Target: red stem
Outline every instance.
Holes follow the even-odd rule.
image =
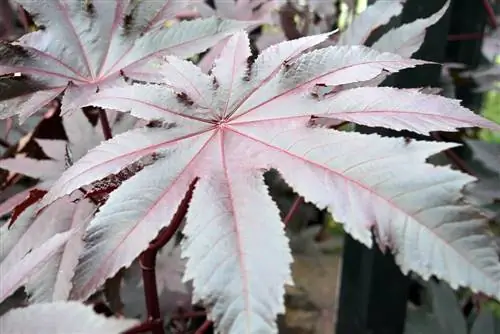
[[[208,320],[206,320],[201,327],[196,330],[195,334],[202,334],[206,332],[209,328],[211,326],[212,322]]]
[[[292,205],[283,222],[286,227],[287,225],[303,201],[303,197],[299,196],[297,196],[297,197]]]
[[[464,173],[474,176],[475,174],[458,155],[451,149],[448,149],[442,152],[447,156],[447,157],[458,169]],[[433,132],[434,133],[431,133],[432,137],[440,141],[443,141],[442,137],[437,133]]]
[[[483,5],[487,13],[488,17],[489,23],[493,29],[496,29],[498,25],[496,20],[496,16],[494,11],[489,1],[487,0],[483,0]]]
[[[105,110],[100,110],[99,112],[99,116],[101,123],[102,128],[105,139],[108,140],[112,138],[112,131],[108,120],[107,115]]]
[[[18,9],[19,17],[21,23],[26,33],[30,30],[28,18],[26,12],[22,7],[21,5],[18,5]]]
[[[147,312],[148,312],[148,320],[157,324],[152,331],[153,334],[164,334],[163,326],[161,317],[155,271],[156,259],[157,254],[160,249],[171,240],[179,228],[187,212],[188,206],[192,196],[197,178],[191,184],[184,198],[181,202],[176,212],[169,225],[160,231],[159,235],[152,241],[150,243],[148,247],[140,256],[140,263],[142,271]]]

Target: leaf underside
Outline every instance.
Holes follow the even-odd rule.
[[[412,270],[426,279],[433,275],[448,281],[453,288],[464,286],[500,298],[500,267],[492,239],[484,233],[484,219],[461,200],[461,189],[475,179],[459,172],[425,163],[428,157],[457,145],[350,133],[328,129],[326,125],[343,121],[427,134],[433,131],[453,131],[461,127],[480,126],[497,130],[500,126],[481,118],[455,101],[417,89],[373,88],[389,74],[428,63],[407,58],[421,46],[427,28],[437,22],[448,9],[449,1],[434,15],[390,31],[370,48],[346,44],[363,44],[370,33],[403,10],[399,0],[389,7],[383,0],[374,4],[341,37],[338,45],[310,50],[326,40],[330,34],[314,35],[277,44],[266,49],[250,64],[250,38],[241,30],[251,23],[210,18],[177,23],[167,28],[163,23],[188,3],[172,1],[92,1],[92,7],[73,2],[19,0],[41,29],[23,36],[18,42],[0,44],[0,76],[20,72],[21,79],[6,77],[2,84],[12,84],[0,105],[0,119],[18,114],[23,120],[60,95],[69,143],[63,152],[60,144],[42,140],[38,143],[53,160],[35,161],[18,157],[0,162],[7,168],[42,178],[45,186],[54,183],[36,207],[30,206],[20,213],[9,241],[3,228],[0,232],[0,240],[13,247],[1,247],[0,268],[7,278],[0,288],[2,301],[23,285],[34,302],[87,298],[124,267],[129,267],[172,218],[193,181],[198,179],[187,214],[180,251],[185,261],[184,281],[192,281],[194,302],[203,301],[218,331],[226,333],[277,333],[276,315],[284,312],[284,284],[293,284],[290,269],[292,257],[276,203],[272,200],[262,174],[274,168],[304,200],[331,212],[335,220],[342,222],[347,233],[370,247],[374,230],[380,247],[391,249],[404,274]],[[146,127],[113,133],[113,139],[104,141],[93,126],[78,128],[85,115],[68,111],[89,106],[124,112],[151,123]],[[93,323],[97,332],[119,332],[134,324],[125,320],[99,319],[88,310],[71,303],[54,303],[11,312],[0,319],[2,326],[16,326],[23,316],[43,317],[47,310],[57,308]],[[190,62],[182,60],[222,41],[216,48],[219,55],[208,74]],[[94,216],[94,205],[80,195],[82,189],[92,194],[116,188]],[[72,331],[73,322],[49,322],[55,332]],[[71,167],[62,173],[71,148]],[[326,88],[327,94],[319,97],[318,88]],[[45,209],[34,219],[35,209]]]
[[[182,253],[187,259],[185,280],[193,280],[193,298],[204,302],[220,331],[233,333],[276,332],[275,316],[283,310],[283,285],[291,282],[289,266],[292,260],[277,208],[264,184],[262,174],[274,167],[293,189],[320,208],[328,208],[355,238],[371,247],[371,230],[374,226],[382,246],[391,248],[404,272],[412,270],[427,278],[432,274],[447,280],[455,287],[464,285],[499,297],[500,269],[490,239],[482,233],[483,222],[468,207],[459,204],[460,189],[474,179],[445,167],[435,167],[425,163],[428,157],[454,145],[340,132],[309,124],[312,116],[345,120],[397,129],[406,128],[422,133],[478,125],[494,128],[498,126],[459,106],[458,102],[418,91],[368,87],[346,88],[322,100],[312,93],[316,85],[339,86],[368,81],[385,72],[393,72],[425,63],[361,47],[333,46],[304,53],[308,49],[324,40],[328,35],[312,36],[271,46],[258,57],[251,68],[247,68],[248,39],[245,33],[238,33],[229,40],[209,76],[190,63],[171,57],[161,69],[165,75],[184,73],[186,79],[167,81],[165,86],[139,84],[115,89],[104,89],[83,104],[133,112],[136,117],[177,124],[173,127],[145,128],[129,131],[103,143],[65,172],[42,200],[41,206],[49,204],[57,198],[119,170],[154,152],[159,156],[157,161],[123,183],[109,198],[90,225],[82,261],[75,275],[74,298],[86,298],[123,266],[128,266],[171,218],[191,182],[199,177],[188,212]]]
[[[148,1],[94,0],[90,4],[84,5],[79,1],[41,0],[16,0],[34,18],[36,26],[44,28],[24,35],[16,42],[0,44],[0,75],[7,76],[20,72],[21,76],[2,79],[2,83],[7,89],[2,90],[0,108],[0,119],[19,115],[21,122],[64,92],[62,107],[63,114],[73,110],[78,107],[75,100],[94,94],[99,88],[125,85],[124,74],[131,78],[137,77],[149,79],[156,77],[156,67],[150,65],[157,62],[163,55],[174,55],[187,58],[207,49],[237,30],[248,26],[249,22],[225,20],[214,17],[178,23],[168,28],[163,25],[165,21],[173,18],[178,11],[188,6],[189,1]]]

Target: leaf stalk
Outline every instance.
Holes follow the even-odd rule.
[[[483,0],[483,5],[487,13],[488,18],[490,26],[494,29],[496,29],[498,25],[496,20],[496,16],[492,6],[489,0]]]
[[[283,221],[284,225],[287,226],[287,225],[290,221],[300,206],[303,202],[303,197],[299,196],[298,195],[291,207]]]
[[[112,132],[107,115],[105,110],[99,110],[99,117],[101,124],[105,140],[108,140],[112,138]]]
[[[179,206],[169,225],[161,230],[158,236],[150,243],[148,247],[140,256],[140,265],[142,270],[142,274],[144,286],[144,291],[148,316],[148,322],[157,324],[152,330],[152,334],[164,334],[163,323],[160,310],[155,268],[156,264],[156,258],[158,251],[170,241],[174,237],[180,226],[187,212],[190,200],[191,200],[195,185],[198,179],[195,179],[190,185],[186,194]]]

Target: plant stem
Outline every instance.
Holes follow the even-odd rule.
[[[303,201],[303,197],[299,196],[297,196],[297,197],[292,205],[283,222],[286,227],[287,225]]]
[[[29,22],[26,11],[23,9],[21,5],[18,5],[18,8],[17,8],[19,16],[19,19],[25,31],[25,32],[29,32],[30,29]]]
[[[112,138],[112,131],[108,120],[107,115],[105,110],[99,110],[99,116],[103,132],[105,139],[108,140]]]
[[[195,334],[202,334],[206,332],[209,328],[211,326],[212,322],[208,320],[206,320],[201,327],[196,330]]]
[[[150,243],[148,247],[140,256],[140,264],[142,271],[147,312],[149,322],[153,322],[157,324],[152,331],[153,334],[164,334],[159,304],[158,290],[157,289],[155,268],[156,262],[156,257],[159,250],[171,240],[179,228],[187,212],[188,206],[192,196],[197,179],[195,179],[190,185],[188,190],[184,198],[181,202],[176,212],[169,225],[160,231],[159,235],[152,241]]]
[[[496,29],[498,25],[497,25],[495,12],[494,11],[489,1],[487,0],[483,0],[483,5],[487,13],[488,17],[489,23],[493,29]]]
[[[290,3],[286,3],[288,4],[283,5],[279,12],[280,23],[283,31],[287,39],[290,40],[297,39],[303,36],[297,27],[294,20],[297,15],[301,16],[299,12],[295,9],[295,6]],[[304,25],[307,26],[307,23]]]

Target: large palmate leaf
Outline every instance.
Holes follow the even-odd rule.
[[[426,35],[427,29],[438,22],[446,12],[450,5],[450,0],[447,0],[443,7],[438,11],[429,17],[418,19],[412,22],[401,25],[388,31],[375,41],[371,46],[374,49],[383,52],[391,52],[406,57],[411,57],[415,52],[419,50],[423,43]],[[394,17],[402,13],[404,1],[399,0],[395,1],[377,1],[373,4],[369,6],[357,17],[353,21],[345,31],[339,37],[338,45],[365,45],[372,34],[376,29],[388,23]],[[380,76],[363,84],[365,86],[377,86],[389,75],[383,72]]]
[[[75,194],[72,198],[66,197],[59,200],[51,205],[35,218],[36,206],[31,205],[43,195],[43,191],[36,192],[32,202],[22,196],[32,190],[31,188],[24,192],[20,193],[17,201],[11,201],[14,211],[11,221],[0,228],[0,242],[2,246],[1,264],[3,268],[15,269],[19,261],[29,252],[54,235],[74,228],[74,233],[65,246],[60,249],[47,261],[43,263],[43,268],[35,272],[30,272],[24,281],[20,283],[30,295],[29,302],[35,302],[61,300],[68,300],[71,291],[73,274],[83,247],[82,236],[92,215],[95,206],[87,199],[81,199],[82,193]],[[35,139],[46,155],[52,159],[40,160],[23,157],[0,160],[0,167],[36,178],[42,181],[36,185],[36,189],[48,190],[51,184],[61,175],[68,165],[79,159],[90,149],[97,145],[105,139],[99,126],[95,127],[90,123],[82,112],[63,115],[62,122],[69,141],[59,140]],[[119,120],[115,117],[110,119],[112,129],[117,133],[131,128],[134,123],[130,121],[129,117]]]
[[[372,47],[377,50],[385,52],[390,52],[409,57],[413,55],[421,46],[424,40],[427,28],[437,23],[446,12],[450,5],[450,0],[448,0],[442,8],[428,18],[422,18],[390,30],[373,43]],[[395,1],[377,1],[373,4],[367,7],[349,26],[341,35],[338,42],[339,45],[361,45],[366,43],[368,38],[374,30],[388,23],[390,19],[400,14],[403,9],[403,0],[397,0]]]
[[[82,156],[90,149],[98,145],[104,138],[100,129],[96,129],[87,119],[83,113],[74,113],[63,116],[63,125],[69,141],[60,140],[40,139],[35,140],[42,150],[50,159],[41,160],[22,156],[13,157],[0,160],[0,168],[8,170],[15,173],[23,174],[36,179],[40,179],[43,184],[41,189],[43,189],[59,177],[66,168],[66,159],[67,151],[71,152],[72,160],[77,160]]]
[[[99,120],[96,126],[92,125],[83,113],[73,113],[64,115],[62,119],[63,126],[67,137],[67,141],[63,140],[39,139],[35,139],[36,143],[40,146],[45,155],[51,159],[36,159],[19,155],[13,158],[0,159],[0,168],[7,170],[11,172],[23,174],[36,179],[40,179],[42,185],[37,188],[44,189],[61,175],[66,168],[68,164],[72,164],[86,154],[90,149],[95,147],[105,140]],[[113,133],[118,134],[131,129],[136,121],[128,115],[123,115],[125,118],[111,122],[110,127]]]
[[[5,260],[0,264],[1,281],[0,288],[0,302],[4,300],[15,292],[19,288],[26,284],[30,279],[30,278],[35,276],[42,270],[46,264],[59,254],[61,249],[72,235],[74,231],[70,230],[62,233],[57,233],[44,242],[39,246],[32,249],[30,253],[26,254],[17,261],[15,265]]]
[[[364,44],[372,32],[376,29],[388,23],[391,18],[401,14],[403,7],[403,0],[397,0],[395,1],[377,1],[368,7],[356,17],[348,27],[341,35],[338,40],[339,45],[360,45]]]
[[[14,225],[10,227],[6,224],[0,228],[0,240],[3,245],[0,265],[2,269],[15,273],[20,263],[39,247],[50,240],[55,235],[69,231],[73,231],[65,245],[57,250],[49,259],[39,258],[45,262],[39,264],[36,272],[27,272],[19,284],[25,287],[31,302],[44,302],[68,299],[72,286],[71,281],[83,247],[82,236],[94,210],[94,206],[87,199],[74,203],[70,198],[66,197],[60,199],[48,207],[38,217],[34,218],[34,210],[37,206],[32,206],[25,210]],[[2,284],[8,284],[7,278],[2,275]]]
[[[28,334],[32,333],[47,334],[91,333],[96,334],[118,334],[137,325],[139,321],[132,319],[127,319],[107,318],[94,312],[91,306],[86,306],[77,302],[55,302],[53,303],[41,303],[24,308],[20,308],[12,310],[0,318],[0,332],[5,333]]]
[[[59,178],[68,165],[79,159],[91,149],[98,145],[104,138],[103,132],[100,127],[100,122],[94,127],[83,113],[78,112],[64,115],[62,119],[63,126],[68,140],[35,139],[36,143],[40,146],[45,155],[50,158],[41,160],[19,155],[12,158],[0,159],[0,168],[7,170],[13,173],[23,174],[40,180],[35,186],[24,190],[13,196],[0,206],[0,214],[5,214],[17,208],[22,208],[24,204],[29,203],[30,197],[35,200],[41,197],[42,192],[35,192],[38,190],[47,190],[57,178]],[[110,116],[110,126],[113,133],[117,134],[131,129],[138,120],[125,114],[120,114],[123,118],[117,118],[115,113],[107,112]],[[36,196],[32,196],[34,191]]]
[[[0,97],[7,100],[0,103],[0,117],[5,118],[19,113],[22,120],[35,112],[63,92],[65,92],[62,108],[66,111],[72,109],[71,100],[76,96],[93,94],[101,87],[123,84],[122,73],[132,72],[144,78],[153,75],[156,69],[144,65],[150,60],[166,54],[189,57],[208,48],[227,36],[236,29],[243,29],[248,23],[217,19],[215,17],[179,23],[167,28],[162,23],[173,16],[179,10],[188,5],[190,1],[172,1],[93,0],[89,1],[37,0],[17,0],[34,18],[39,30],[24,36],[14,43],[4,43],[0,45],[0,75],[22,74],[23,76],[0,80],[0,85],[5,86]]]
[[[94,149],[63,174],[42,200],[41,207],[87,184],[116,172],[154,151],[159,159],[122,184],[96,215],[89,228],[83,259],[75,275],[74,298],[85,298],[122,267],[130,264],[172,217],[191,184],[197,182],[187,215],[182,251],[187,260],[185,280],[193,280],[194,299],[203,301],[219,330],[226,333],[276,333],[275,316],[283,310],[284,284],[291,282],[290,269],[291,256],[278,211],[263,180],[263,173],[272,168],[277,169],[288,183],[309,202],[331,211],[336,221],[344,222],[347,232],[371,247],[371,228],[375,229],[382,245],[391,247],[404,272],[412,269],[426,278],[433,274],[448,280],[454,287],[464,285],[500,297],[500,267],[490,239],[481,232],[482,223],[469,208],[458,203],[461,188],[474,179],[445,167],[435,167],[425,163],[426,158],[455,144],[424,142],[340,132],[310,125],[312,116],[329,117],[394,128],[406,128],[423,133],[444,129],[478,125],[494,128],[498,126],[459,106],[456,101],[411,90],[384,88],[346,89],[321,101],[315,93],[316,85],[345,85],[370,80],[385,72],[393,72],[425,63],[359,46],[333,46],[305,53],[307,49],[324,41],[327,35],[317,35],[275,45],[262,52],[249,69],[247,58],[250,53],[248,37],[243,31],[230,38],[209,77],[191,63],[170,57],[160,73],[168,78],[171,71],[182,69],[186,78],[177,85],[169,81],[168,86],[142,85],[103,89],[84,104],[133,112],[136,116],[156,121],[156,126],[133,130],[117,136]],[[175,124],[162,127],[157,120]]]
[[[425,37],[425,32],[427,28],[437,23],[444,15],[450,6],[451,0],[447,0],[444,6],[437,12],[427,18],[418,19],[412,22],[390,30],[374,43],[372,47],[377,50],[396,53],[405,56],[409,57],[415,53],[420,48],[424,41]]]
[[[381,0],[375,2],[369,6],[354,19],[345,30],[340,33],[336,42],[337,45],[365,45],[372,34],[375,30],[389,23],[391,19],[401,14],[403,10],[403,0],[395,0],[387,1]],[[451,4],[448,0],[441,9],[432,15],[426,18],[419,19],[392,29],[385,33],[374,42],[372,47],[377,50],[384,52],[390,52],[409,57],[417,51],[421,46],[424,40],[428,28],[437,23],[446,12]],[[286,37],[280,32],[278,33],[274,32],[264,32],[262,39],[271,40],[275,43],[284,39]],[[325,15],[325,9],[320,7],[326,5],[332,7],[333,2],[315,1],[319,6],[313,21],[319,16]],[[326,26],[322,25],[316,27],[317,33],[322,32],[330,31],[332,24],[327,24]],[[257,41],[257,45],[262,44],[269,45],[273,43],[264,43]],[[309,4],[309,9],[315,8]],[[309,26],[313,26],[313,22],[310,22]],[[334,40],[327,42],[333,44]]]
[[[188,311],[191,307],[191,286],[183,283],[182,279],[185,269],[185,259],[181,259],[181,250],[179,245],[176,245],[176,241],[174,237],[170,242],[162,248],[157,257],[155,271],[159,298],[161,313],[165,318],[177,311],[180,307]],[[120,295],[123,305],[123,314],[127,316],[147,320],[147,313],[144,292],[144,283],[142,279],[142,267],[138,258],[124,273],[123,278],[123,283],[121,287]]]

